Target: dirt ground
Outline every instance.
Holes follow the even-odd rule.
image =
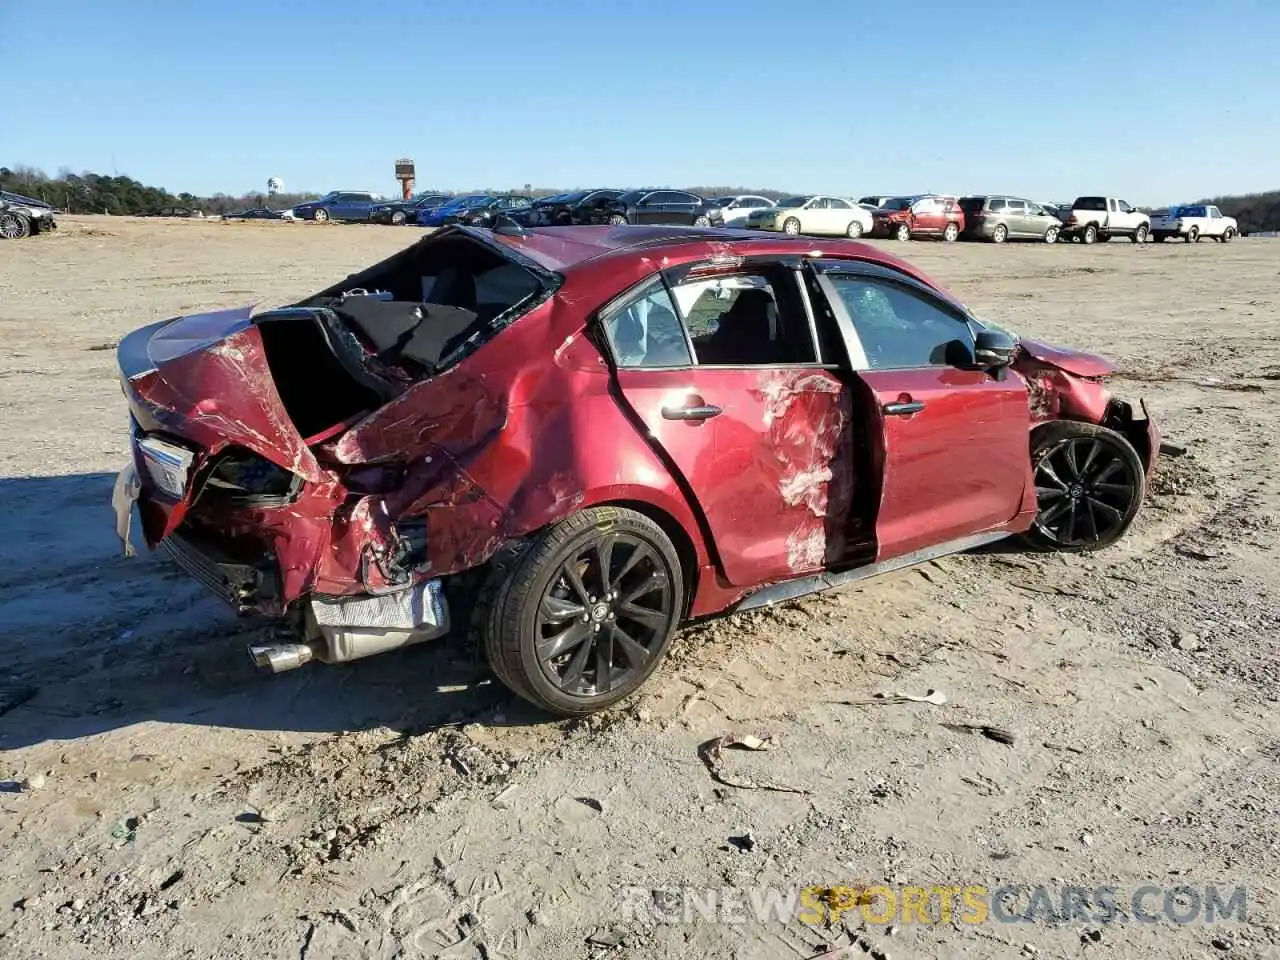
[[[895,245],[986,316],[1027,335],[1102,352],[1119,362],[1118,394],[1146,398],[1182,458],[1165,457],[1138,525],[1120,546],[1088,557],[1039,556],[1010,547],[950,558],[861,587],[688,629],[640,697],[587,722],[550,722],[503,693],[460,642],[445,641],[343,667],[314,666],[271,679],[255,673],[243,648],[251,633],[195,584],[156,558],[120,558],[109,509],[110,484],[126,453],[126,427],[112,346],[131,327],[186,311],[297,298],[410,242],[414,228],[67,219],[59,234],[0,246],[0,760],[0,954],[7,958],[365,958],[814,957],[1280,957],[1280,690],[1277,519],[1280,496],[1280,241],[1187,245]],[[816,886],[1046,886],[1056,908],[1010,892],[1005,912],[1030,921],[881,918],[882,895],[835,917],[757,914],[750,898]],[[1110,922],[1059,909],[1063,888],[1115,886],[1121,912]],[[1247,889],[1247,910],[1210,924],[1193,911],[1209,886]],[[717,783],[699,747],[729,732],[771,737],[766,751],[724,750]],[[860,700],[942,691],[946,704]],[[1146,885],[1155,923],[1141,922],[1130,895]],[[1010,745],[957,725],[993,725],[1014,734]]]

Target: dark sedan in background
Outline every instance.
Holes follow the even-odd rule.
[[[533,201],[530,197],[522,195],[502,195],[491,197],[487,203],[470,207],[460,212],[452,222],[470,226],[489,228],[494,226],[499,217],[505,216],[516,219],[528,213],[532,209]]]
[[[474,194],[456,197],[441,205],[420,211],[416,223],[420,226],[440,226],[450,223],[457,223],[463,214],[485,206],[495,198],[486,194]]]
[[[539,199],[534,201],[528,213],[516,219],[529,226],[557,226],[599,223],[608,206],[624,192],[617,189],[599,188],[601,189],[580,190]]]
[[[374,206],[382,203],[382,198],[370,191],[333,191],[319,199],[301,203],[292,208],[292,214],[296,219],[326,222],[330,220],[367,221]]]
[[[593,218],[593,223],[626,224],[670,224],[705,227],[723,225],[723,214],[718,204],[686,191],[662,189],[627,190],[612,201],[601,206]]]
[[[439,207],[453,199],[450,195],[430,192],[418,194],[407,199],[386,202],[373,207],[369,219],[375,223],[396,225],[417,223],[419,214]]]

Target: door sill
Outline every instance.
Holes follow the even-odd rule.
[[[767,606],[872,578],[934,560],[948,555],[973,549],[1008,537],[1007,531],[992,531],[972,535],[909,553],[899,557],[858,567],[838,573],[826,573],[785,581],[768,586],[748,596],[732,608],[732,612],[740,612]]]

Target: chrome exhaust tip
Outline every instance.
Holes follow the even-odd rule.
[[[250,645],[248,649],[253,662],[258,668],[276,674],[304,666],[314,658],[315,653],[310,645],[303,643]]]

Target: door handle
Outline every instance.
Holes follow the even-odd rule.
[[[663,407],[661,412],[663,417],[668,420],[703,421],[719,415],[723,412],[721,407],[707,404],[676,407]]]
[[[900,401],[884,404],[883,411],[886,415],[897,416],[908,416],[923,410],[925,406],[924,402],[920,401]]]

